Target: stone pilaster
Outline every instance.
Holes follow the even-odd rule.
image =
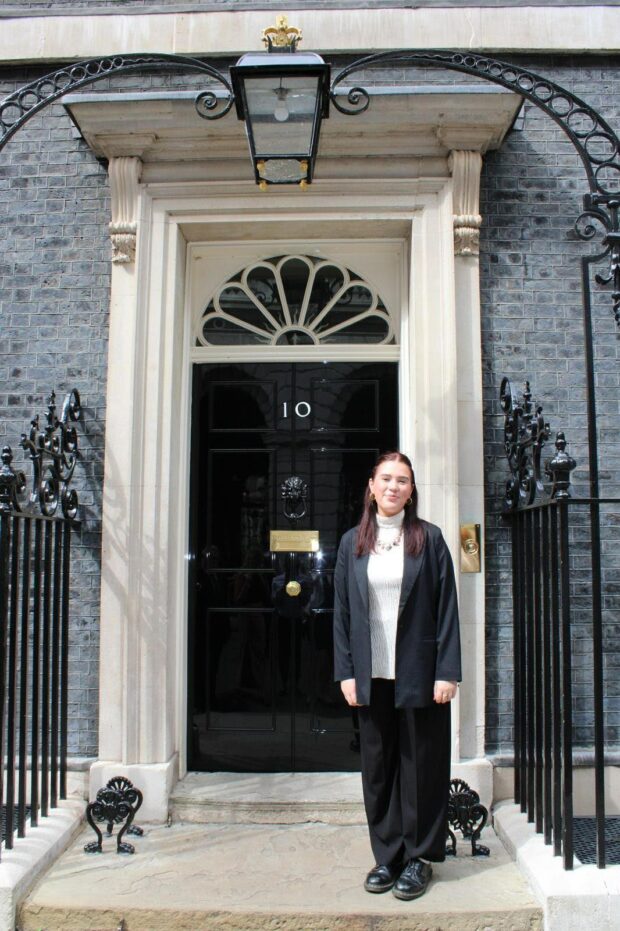
[[[479,211],[479,194],[482,157],[477,151],[451,150],[449,165],[452,176],[452,211],[453,215],[456,340],[458,348],[456,387],[458,417],[459,523],[479,523],[484,533],[484,482],[481,337],[480,322],[479,233],[481,218]],[[483,550],[483,571],[478,573],[460,573],[459,595],[464,672],[459,704],[461,760],[483,760],[485,749],[485,583]],[[484,764],[479,764],[471,781],[481,786],[488,784],[489,793],[492,774],[489,765],[483,778]],[[457,773],[467,781],[464,770]]]

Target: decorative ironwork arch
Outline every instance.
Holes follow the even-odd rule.
[[[340,113],[352,115],[363,112],[369,107],[370,96],[367,90],[360,86],[349,88],[346,99],[348,106],[341,104],[336,94],[337,88],[351,75],[376,65],[400,63],[421,66],[437,66],[478,77],[509,89],[533,103],[553,119],[564,131],[576,149],[583,163],[592,194],[620,197],[620,141],[611,127],[591,106],[568,90],[531,70],[486,56],[467,51],[415,50],[393,50],[363,57],[341,70],[332,83],[330,91],[331,101]],[[615,187],[611,189],[603,183],[606,170],[615,181]]]
[[[330,89],[331,101],[340,112],[352,115],[364,112],[371,102],[369,92],[360,85],[349,88],[346,95],[347,105],[341,103],[336,92],[351,75],[378,66],[394,63],[438,67],[472,75],[512,90],[538,107],[560,126],[580,156],[588,180],[589,192],[584,197],[584,210],[575,223],[576,234],[584,241],[592,241],[601,232],[601,249],[597,255],[581,259],[583,290],[584,332],[588,402],[589,459],[591,495],[598,496],[598,465],[596,445],[596,421],[589,281],[589,264],[609,258],[609,270],[606,275],[596,274],[595,279],[599,285],[612,285],[612,300],[616,321],[620,325],[620,140],[606,120],[592,107],[570,91],[529,69],[470,51],[403,49],[377,53],[357,59],[337,74]],[[183,69],[199,72],[220,85],[226,91],[220,98],[211,86],[197,94],[195,103],[198,114],[206,119],[219,119],[231,110],[234,100],[232,86],[225,76],[206,62],[196,58],[169,54],[121,54],[92,59],[67,65],[36,80],[12,93],[0,103],[0,151],[12,136],[36,113],[68,93],[109,76],[136,71]]]
[[[377,65],[398,63],[422,66],[437,66],[478,77],[509,89],[533,103],[553,119],[564,131],[576,149],[584,165],[591,193],[607,197],[620,196],[620,140],[605,119],[589,104],[562,86],[531,70],[487,56],[456,50],[392,50],[363,57],[341,70],[335,78],[330,89],[330,99],[339,112],[350,115],[363,113],[370,104],[370,92],[358,85],[348,89],[345,106],[335,92],[351,75]],[[206,62],[192,57],[160,53],[151,55],[131,54],[111,55],[70,64],[33,81],[9,95],[0,104],[0,149],[37,112],[66,94],[104,78],[133,71],[182,69],[203,74],[221,85],[227,94],[220,99],[212,88],[201,91],[195,100],[200,116],[217,120],[229,112],[234,102],[232,86],[222,73]],[[605,178],[605,171],[615,185]]]
[[[612,285],[613,310],[616,322],[620,326],[620,140],[607,121],[590,105],[567,89],[527,68],[475,53],[450,50],[422,50],[408,49],[376,53],[357,60],[339,72],[333,81],[330,91],[331,101],[339,112],[349,115],[361,114],[369,107],[370,95],[364,87],[357,85],[348,89],[345,105],[339,100],[336,91],[351,75],[379,65],[400,63],[416,66],[437,66],[478,77],[509,89],[533,103],[559,125],[575,148],[584,166],[590,191],[584,197],[584,210],[575,223],[575,233],[584,241],[595,240],[598,231],[602,232],[600,253],[590,258],[589,262],[597,262],[609,257],[609,272],[605,275],[596,275],[595,279],[600,286]],[[584,315],[589,317],[589,296],[584,293]]]
[[[609,273],[595,277],[599,285],[612,284],[613,309],[616,321],[620,326],[620,140],[606,120],[589,104],[562,86],[531,70],[487,56],[465,51],[404,49],[387,51],[362,57],[341,70],[334,79],[330,91],[331,102],[340,113],[351,115],[363,113],[370,104],[370,93],[360,84],[348,89],[344,105],[335,91],[352,75],[376,66],[398,63],[424,67],[437,66],[478,77],[509,89],[536,105],[560,126],[575,148],[584,166],[590,191],[584,198],[584,211],[575,224],[577,235],[584,241],[593,240],[600,228],[602,251],[594,258],[598,261],[610,256]],[[19,129],[35,114],[68,93],[110,76],[137,71],[184,69],[202,74],[223,87],[224,95],[219,97],[212,87],[198,93],[195,102],[198,115],[211,120],[223,118],[235,103],[231,83],[222,73],[200,58],[160,53],[151,55],[131,54],[112,55],[67,65],[20,88],[0,102],[0,150]]]
[[[18,89],[0,102],[0,150],[19,129],[36,113],[65,95],[104,78],[135,71],[164,70],[175,70],[182,69],[201,73],[222,85],[228,95],[220,99],[211,88],[200,92],[195,101],[199,115],[209,119],[219,119],[228,113],[234,103],[232,88],[227,79],[216,69],[207,63],[195,58],[164,53],[151,55],[131,54],[115,55],[86,60],[69,65],[47,74]]]

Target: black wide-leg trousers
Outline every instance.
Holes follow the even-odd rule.
[[[445,858],[450,770],[450,703],[436,704],[421,708],[396,709],[394,705],[394,680],[372,679],[370,706],[359,707],[362,783],[372,850],[377,864],[387,864],[416,857],[439,862]]]

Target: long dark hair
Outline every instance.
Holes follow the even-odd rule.
[[[407,466],[411,473],[412,484],[411,503],[405,506],[403,525],[403,532],[405,552],[409,555],[417,556],[422,551],[425,541],[425,533],[422,523],[417,515],[418,494],[412,465],[410,459],[404,454],[398,451],[391,451],[382,454],[377,460],[371,474],[373,481],[380,466],[387,461],[401,462]],[[357,542],[355,552],[356,556],[367,555],[375,551],[377,532],[377,509],[375,501],[371,497],[370,488],[367,486],[364,498],[364,504],[362,516],[358,527]]]

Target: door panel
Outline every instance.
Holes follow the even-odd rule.
[[[236,449],[208,449],[206,456],[206,468],[203,474],[206,478],[205,508],[202,513],[209,547],[201,550],[201,567],[210,570],[229,570],[270,568],[269,547],[269,524],[268,515],[273,509],[273,477],[276,470],[276,450],[272,448],[259,449],[245,447]],[[215,578],[211,572],[207,578]]]
[[[189,678],[189,765],[191,769],[242,771],[349,770],[359,769],[355,719],[333,680],[332,631],[334,561],[340,536],[359,519],[363,493],[372,464],[380,451],[397,446],[397,366],[390,363],[251,363],[195,366],[193,394]],[[308,484],[307,513],[295,529],[319,530],[319,553],[270,553],[269,530],[291,528],[283,511],[282,482],[297,474]],[[289,580],[299,581],[302,592],[294,598],[285,592]]]

